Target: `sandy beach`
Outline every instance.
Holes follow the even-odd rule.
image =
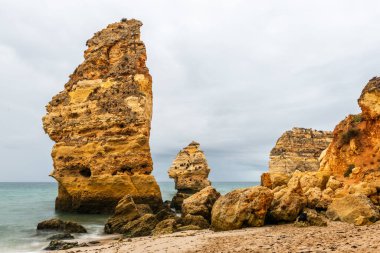
[[[257,252],[317,252],[379,252],[380,246],[378,239],[380,235],[380,223],[368,226],[357,227],[350,224],[339,222],[330,222],[327,227],[297,227],[291,224],[261,227],[222,232],[214,232],[209,230],[178,232],[173,234],[155,237],[150,236],[137,238],[108,241],[99,246],[76,248],[64,251],[52,251],[50,252],[69,253],[113,253],[142,252],[146,253],[163,252],[167,253],[182,252]]]

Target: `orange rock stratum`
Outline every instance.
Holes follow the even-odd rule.
[[[150,204],[153,210],[162,203],[160,190],[155,179],[151,174],[153,166],[150,150],[149,142],[152,112],[152,79],[145,64],[146,56],[145,44],[140,39],[140,29],[142,22],[135,20],[125,20],[121,22],[111,24],[106,28],[95,34],[87,43],[88,47],[84,54],[84,62],[78,66],[71,76],[63,91],[54,96],[46,107],[47,113],[43,120],[44,130],[55,143],[52,152],[54,169],[51,175],[59,182],[59,190],[56,202],[56,209],[61,210],[93,213],[104,212],[112,212],[119,200],[127,194],[131,195],[136,203]]]
[[[354,183],[362,181],[370,182],[376,185],[380,185],[380,77],[375,77],[369,81],[363,90],[358,102],[363,113],[356,115],[349,115],[335,127],[333,140],[321,162],[321,170],[343,179],[348,182]]]

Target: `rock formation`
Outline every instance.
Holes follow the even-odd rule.
[[[181,207],[183,200],[195,193],[210,185],[211,184],[208,177],[210,170],[208,166],[206,158],[202,150],[199,149],[200,144],[193,141],[189,145],[179,152],[168,171],[169,177],[175,179],[175,187],[178,191],[176,195],[173,198],[172,203],[172,207],[176,208],[177,210],[181,210]]]
[[[318,159],[324,149],[325,150],[331,142],[332,138],[332,133],[329,131],[319,131],[311,129],[298,128],[294,128],[290,131],[286,131],[278,140],[275,146],[270,152],[269,173],[279,173],[291,175],[295,170],[304,171],[317,171],[319,168],[319,163]]]
[[[182,208],[182,216],[191,215],[195,216],[199,215],[203,217],[207,220],[210,220],[211,216],[211,211],[214,204],[216,200],[220,197],[220,193],[216,191],[213,187],[209,186],[187,198],[183,201]]]
[[[362,113],[357,115],[350,115],[336,126],[333,133],[333,140],[321,162],[321,170],[330,173],[340,179],[354,183],[364,181],[374,183],[380,186],[380,93],[380,77],[375,77],[368,82],[363,91],[358,101]]]
[[[212,228],[216,230],[229,230],[238,229],[243,227],[262,226],[263,227],[268,208],[270,207],[273,197],[273,193],[268,188],[260,186],[235,190],[219,198],[215,203],[212,209]]]
[[[61,231],[67,233],[87,233],[87,230],[81,225],[75,222],[69,221],[65,221],[55,218],[51,219],[40,222],[37,226],[37,230],[54,230]]]
[[[56,205],[57,210],[97,213],[102,212],[112,212],[119,200],[127,194],[131,195],[136,203],[149,203],[154,210],[162,202],[160,190],[152,174],[152,160],[150,152],[149,142],[152,113],[152,79],[145,64],[146,54],[144,43],[140,39],[140,29],[142,22],[135,20],[123,20],[122,22],[114,23],[94,35],[87,43],[88,47],[84,54],[84,62],[78,66],[66,84],[65,89],[56,95],[46,107],[47,113],[43,120],[44,130],[55,143],[52,153],[54,169],[51,175],[58,181],[59,189]]]
[[[351,194],[343,197],[334,199],[334,200],[329,207],[326,213],[329,218],[333,220],[338,220],[350,223],[357,225],[363,225],[370,224],[378,220],[380,216],[378,208],[363,194]]]

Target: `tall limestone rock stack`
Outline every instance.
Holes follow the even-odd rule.
[[[380,187],[380,77],[373,77],[365,87],[358,101],[362,113],[358,115],[349,115],[334,128],[334,138],[321,162],[321,171],[327,172],[339,178],[343,179],[352,183],[364,181],[379,185]]]
[[[55,208],[59,210],[95,213],[112,211],[120,199],[127,194],[131,195],[136,203],[143,203],[150,204],[153,209],[157,207],[162,203],[160,190],[154,178],[151,174],[153,164],[150,151],[149,141],[152,113],[152,79],[145,64],[147,58],[144,44],[140,39],[140,29],[142,22],[135,20],[123,20],[122,22],[114,23],[94,35],[87,43],[88,47],[84,54],[84,62],[78,66],[66,84],[65,89],[52,98],[51,102],[46,106],[47,113],[43,120],[44,131],[57,143],[53,146],[52,154],[54,169],[51,175],[59,182],[59,190]]]
[[[175,179],[175,187],[178,191],[176,195],[173,198],[172,203],[172,207],[176,208],[177,210],[181,210],[181,206],[183,202],[183,200],[206,187],[211,185],[210,180],[209,182],[208,177],[210,170],[208,166],[206,158],[202,150],[199,149],[200,144],[193,141],[189,145],[179,152],[168,171],[169,177]]]
[[[319,167],[319,158],[321,154],[328,146],[332,140],[332,132],[328,131],[320,131],[311,129],[299,128],[293,128],[293,129],[284,133],[277,141],[275,147],[270,151],[269,172],[262,175],[262,185],[272,188],[286,183],[291,175],[296,171],[318,171]]]

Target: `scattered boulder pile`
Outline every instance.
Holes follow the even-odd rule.
[[[157,235],[184,230],[210,228],[217,231],[237,229],[268,224],[276,224],[286,222],[293,222],[297,226],[326,226],[329,219],[352,223],[356,225],[369,225],[380,219],[379,209],[380,203],[380,186],[378,176],[380,172],[374,169],[360,169],[355,165],[349,172],[331,166],[335,164],[340,165],[367,159],[368,163],[373,166],[379,166],[377,156],[380,150],[379,133],[377,126],[380,118],[376,113],[380,112],[380,78],[370,80],[359,100],[363,111],[360,119],[353,123],[351,115],[336,127],[331,141],[329,132],[297,129],[293,131],[303,133],[303,140],[294,142],[289,140],[289,151],[293,142],[301,153],[294,155],[294,161],[300,161],[301,168],[296,166],[289,170],[283,170],[286,166],[273,172],[267,173],[262,177],[262,186],[257,186],[234,190],[222,196],[213,188],[209,184],[207,177],[209,171],[203,153],[198,150],[199,144],[194,142],[179,153],[169,173],[176,181],[177,189],[199,189],[185,198],[181,206],[182,216],[177,216],[169,210],[162,210],[160,214],[142,214],[136,205],[132,208],[122,226],[117,225],[118,218],[114,217],[109,221],[116,220],[115,225],[108,225],[121,228],[112,231],[119,231],[129,236],[152,235]],[[349,141],[346,140],[346,132],[341,129],[348,122],[361,130],[358,135],[351,136]],[[314,138],[319,132],[317,146],[312,147],[313,142],[304,138]],[[288,162],[290,156],[282,156],[287,162],[282,163],[277,156],[277,164],[296,164]],[[315,166],[320,154],[321,167],[316,170]],[[301,143],[306,143],[307,148],[300,147]],[[198,187],[190,188],[193,184],[202,187]],[[330,143],[326,151],[321,151]],[[130,232],[138,229],[143,232]],[[343,163],[343,157],[349,160]],[[305,152],[309,155],[299,155]],[[128,206],[121,203],[120,206]],[[126,226],[125,221],[129,222]]]
[[[209,228],[211,217],[211,209],[214,203],[220,195],[216,190],[211,187],[207,187],[190,197],[184,204],[183,210],[186,210],[180,218],[173,210],[162,208],[158,213],[153,213],[142,206],[135,203],[132,197],[128,195],[123,198],[116,207],[114,215],[109,218],[105,226],[105,233],[121,233],[128,237],[135,237],[153,235],[159,235],[171,233],[178,231],[191,230],[196,230]]]
[[[261,179],[262,185],[273,189],[274,188],[280,185],[286,184],[290,177],[295,171],[299,171],[303,172],[308,171],[319,171],[319,158],[324,150],[328,147],[332,140],[332,132],[301,128],[293,128],[293,129],[284,133],[277,141],[275,147],[270,151],[269,168],[268,173],[263,173]]]
[[[193,141],[186,147],[180,151],[177,155],[168,171],[169,177],[175,179],[175,187],[177,190],[177,194],[172,198],[171,206],[177,210],[181,210],[182,204],[184,200],[199,191],[206,187],[211,185],[210,180],[209,182],[208,177],[210,170],[206,158],[203,151],[199,149],[200,144]]]
[[[293,221],[302,214],[306,208],[315,210],[333,220],[338,220],[359,225],[371,224],[379,219],[380,191],[380,173],[378,169],[380,165],[380,122],[380,78],[372,78],[365,87],[358,101],[363,113],[357,115],[350,115],[335,127],[331,143],[325,151],[321,153],[319,171],[303,171],[295,170],[288,181],[281,173],[270,175],[263,175],[261,184],[270,187],[275,196],[268,211],[268,222]]]
[[[131,195],[136,203],[149,204],[152,209],[159,209],[162,202],[159,186],[151,173],[153,167],[149,144],[152,113],[152,79],[145,64],[147,57],[144,43],[140,39],[140,28],[143,24],[139,21],[132,19],[110,24],[87,41],[87,49],[84,54],[84,62],[78,66],[66,84],[64,90],[54,96],[46,107],[47,113],[43,119],[44,130],[55,143],[52,152],[54,169],[51,175],[59,182],[58,196],[56,200],[56,210],[87,213],[112,213],[119,200],[126,195]]]

